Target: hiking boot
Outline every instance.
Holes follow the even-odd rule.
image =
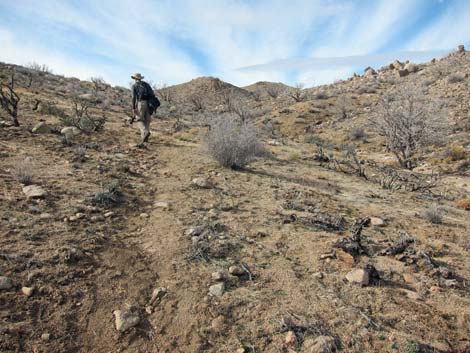
[[[150,136],[150,132],[148,132],[145,136],[143,140],[143,144],[144,143],[148,142]]]

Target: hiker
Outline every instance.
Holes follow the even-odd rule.
[[[133,117],[131,120],[131,125],[135,119],[136,121],[141,133],[141,143],[136,146],[143,147],[144,143],[148,142],[150,135],[150,120],[152,115],[156,110],[160,104],[160,103],[156,97],[153,90],[147,82],[143,81],[144,76],[139,73],[136,73],[130,77],[136,81],[132,87],[132,109]]]

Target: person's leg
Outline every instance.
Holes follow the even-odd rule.
[[[146,139],[148,140],[149,131],[148,110],[148,106],[146,101],[138,102],[138,106],[139,120],[137,124],[140,130],[141,136],[141,143],[144,143]]]
[[[150,125],[151,117],[150,112],[147,104],[147,107],[144,122],[145,127],[145,131],[143,139],[143,142],[148,142],[150,135]]]

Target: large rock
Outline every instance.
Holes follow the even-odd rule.
[[[398,77],[404,77],[408,75],[409,73],[409,71],[405,69],[395,70],[395,75]]]
[[[27,185],[22,188],[23,193],[25,194],[28,199],[35,198],[42,198],[46,196],[48,194],[47,193],[41,186],[37,185]]]
[[[307,353],[328,353],[335,352],[337,349],[336,341],[333,337],[329,336],[320,336],[312,340],[311,338],[305,340],[303,344],[303,351]]]
[[[12,288],[13,286],[13,281],[8,277],[4,276],[0,276],[0,290],[8,290]]]
[[[410,62],[408,63],[404,66],[404,70],[406,70],[410,73],[414,73],[418,71],[418,69],[417,65],[414,64]]]
[[[137,326],[140,321],[140,319],[139,314],[131,311],[127,311],[115,310],[113,313],[115,317],[115,321],[116,329],[121,332],[124,332],[132,327]]]
[[[41,123],[36,124],[31,131],[34,133],[39,134],[46,134],[51,132],[51,128],[44,122],[39,122]]]
[[[364,286],[371,284],[379,280],[379,275],[377,271],[373,265],[368,264],[364,268],[360,269],[356,269],[351,271],[346,275],[346,279],[353,284],[358,284]]]
[[[397,70],[399,70],[403,69],[403,62],[402,64],[399,60],[395,60],[391,65],[391,67]]]

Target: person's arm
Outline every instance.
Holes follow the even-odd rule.
[[[134,84],[132,87],[132,109],[134,113],[136,113],[137,105],[136,89],[136,85]]]

